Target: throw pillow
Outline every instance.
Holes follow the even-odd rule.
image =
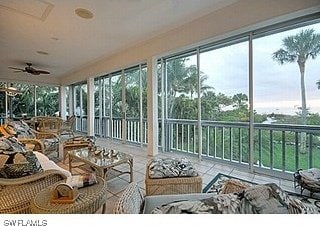
[[[157,207],[150,212],[156,214],[204,214],[202,213],[211,214],[234,214],[239,213],[239,206],[240,202],[236,194],[222,194],[218,195],[206,199],[198,200],[193,200],[195,201],[188,200],[174,201]]]
[[[253,185],[250,184],[236,179],[227,179],[222,186],[221,190],[217,193],[221,194],[236,193],[240,192],[245,189]]]
[[[21,152],[25,152],[26,150],[23,144],[17,140],[14,136],[10,136],[8,137],[1,137],[0,140],[0,150],[7,151]]]
[[[32,130],[28,125],[27,123],[22,120],[18,121],[15,121],[11,120],[7,122],[6,129],[9,134],[15,135],[19,138],[34,138],[35,136],[35,135]]]
[[[42,171],[42,169],[41,165],[36,156],[32,151],[22,152],[16,152],[0,151],[0,177],[3,178],[17,178],[26,176],[34,174],[38,172]]]
[[[317,211],[309,206],[305,206],[302,202],[296,199],[289,197],[287,193],[274,183],[262,185],[256,185],[246,189],[241,193],[239,195],[241,202],[240,207],[241,213],[252,214],[256,213],[267,214],[277,214],[300,213],[316,213]]]

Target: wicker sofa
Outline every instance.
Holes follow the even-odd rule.
[[[74,115],[70,116],[67,120],[63,121],[62,120],[61,126],[58,132],[58,134],[59,136],[66,135],[73,137],[74,137],[74,126],[76,121],[76,117]]]

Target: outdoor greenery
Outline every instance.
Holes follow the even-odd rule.
[[[197,88],[198,80],[196,66],[188,63],[189,57],[183,57],[170,60],[165,63],[168,83],[167,89],[168,117],[172,119],[185,119],[198,120],[198,98],[201,97],[201,120],[208,120],[207,125],[203,126],[202,137],[202,154],[235,161],[248,162],[249,139],[248,126],[249,117],[248,104],[248,95],[241,93],[231,96],[215,91],[214,87],[203,86],[208,76],[200,72],[200,95]],[[315,59],[320,51],[320,36],[312,30],[301,30],[297,35],[287,37],[283,41],[284,48],[274,52],[272,58],[280,63],[298,62],[301,76],[301,110],[294,115],[272,113],[268,114],[259,114],[254,110],[254,123],[264,123],[269,118],[277,124],[288,124],[288,131],[283,133],[272,128],[256,129],[254,138],[255,148],[255,164],[280,170],[295,171],[296,167],[309,168],[309,151],[313,155],[311,164],[315,167],[320,167],[320,143],[319,134],[311,134],[303,132],[298,132],[299,136],[289,129],[289,124],[320,125],[320,115],[316,112],[310,112],[306,107],[305,86],[304,88],[305,64],[309,58]],[[198,133],[196,124],[186,125],[178,122],[171,125],[171,148],[192,153],[198,153],[199,142],[196,137]],[[243,122],[242,128],[237,128],[230,123],[223,126],[213,122]],[[316,84],[320,90],[320,80]]]
[[[18,117],[31,117],[35,116],[35,105],[37,110],[37,116],[49,116],[53,115],[59,111],[59,107],[58,96],[59,95],[57,87],[47,86],[38,86],[20,83],[10,83],[9,86],[15,87],[19,93],[14,96],[8,96],[8,108],[9,116],[20,118]],[[1,96],[1,107],[0,109],[3,117],[5,112],[5,92],[2,92]],[[35,91],[36,93],[36,101],[35,98]]]

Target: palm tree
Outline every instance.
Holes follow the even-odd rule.
[[[307,29],[305,30],[301,30],[298,34],[286,37],[282,41],[283,48],[282,48],[277,51],[273,53],[273,59],[280,63],[280,64],[297,62],[299,67],[300,73],[301,97],[301,105],[302,103],[301,110],[302,110],[301,115],[301,124],[305,125],[307,120],[306,121],[307,113],[306,101],[305,86],[305,65],[307,60],[311,58],[311,59],[315,59],[320,52],[320,34],[315,33],[314,29]],[[302,147],[305,144],[305,135],[306,134],[302,133],[301,139],[301,150],[306,149]]]

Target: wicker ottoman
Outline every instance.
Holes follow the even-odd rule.
[[[180,194],[193,193],[201,193],[202,191],[202,180],[201,176],[187,177],[183,177],[161,178],[150,178],[149,173],[149,163],[146,168],[145,184],[146,190],[146,196],[155,195]]]

